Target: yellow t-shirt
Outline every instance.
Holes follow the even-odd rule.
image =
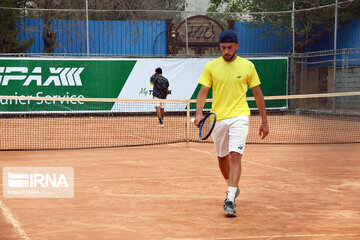
[[[237,56],[235,60],[231,62],[227,62],[221,57],[213,60],[207,63],[198,81],[200,84],[213,89],[213,102],[211,111],[217,115],[217,121],[242,115],[250,115],[250,110],[246,98],[246,94],[249,85],[252,88],[261,84],[253,63],[241,57]]]

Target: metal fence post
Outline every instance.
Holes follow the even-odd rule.
[[[334,70],[333,77],[333,92],[337,92],[335,91],[336,83],[336,72],[337,50],[337,34],[338,12],[338,0],[336,0],[335,9],[335,18],[334,35],[334,61],[333,72]]]
[[[187,15],[186,8],[185,10],[185,31],[186,37],[185,35],[186,43],[186,53],[187,57],[189,55],[188,46],[188,28]]]
[[[293,47],[292,51],[293,49],[293,55],[295,52],[295,1],[293,1],[292,16],[292,41]]]
[[[89,25],[88,10],[88,0],[84,0],[86,1],[86,36],[87,52],[87,56],[89,56]]]

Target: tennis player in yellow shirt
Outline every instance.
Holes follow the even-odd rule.
[[[239,46],[236,32],[229,30],[225,30],[220,34],[219,41],[222,56],[207,63],[198,81],[202,85],[197,97],[195,125],[199,127],[199,122],[204,118],[203,114],[203,110],[209,89],[213,87],[213,102],[211,111],[217,115],[217,122],[213,131],[212,136],[218,158],[219,167],[222,174],[228,184],[227,196],[224,202],[224,209],[226,217],[236,217],[235,204],[235,198],[240,194],[239,182],[241,174],[241,158],[244,152],[247,137],[249,129],[249,119],[250,111],[246,98],[246,94],[248,86],[252,89],[262,120],[259,130],[259,134],[262,140],[268,135],[269,131],[264,99],[260,86],[260,81],[253,63],[236,55],[236,52]]]

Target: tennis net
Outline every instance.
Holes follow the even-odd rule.
[[[115,147],[138,146],[184,142],[202,142],[198,136],[198,130],[190,120],[195,114],[195,100],[151,100],[117,99],[71,98],[48,97],[0,96],[0,150],[26,150]],[[265,97],[266,101],[270,134],[265,140],[261,140],[258,135],[258,129],[261,119],[256,109],[254,98],[248,98],[249,105],[252,110],[252,115],[250,119],[250,131],[247,143],[263,143],[284,144],[307,143],[353,143],[360,142],[360,92],[352,92],[350,93],[318,94],[283,96]],[[155,106],[161,103],[165,109],[164,127],[160,127],[156,115]],[[209,111],[211,106],[211,99],[209,99],[204,111]],[[204,142],[212,142],[211,138]]]

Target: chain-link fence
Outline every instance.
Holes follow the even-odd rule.
[[[0,54],[4,56],[71,56],[84,57],[99,56],[122,57],[215,57],[221,54],[217,43],[220,32],[225,29],[234,29],[239,35],[239,44],[238,55],[246,57],[279,56],[289,56],[288,94],[295,94],[350,91],[360,91],[360,14],[353,9],[360,9],[360,1],[354,1],[344,1],[321,7],[298,10],[294,8],[287,11],[252,13],[237,13],[199,12],[164,10],[116,10],[76,9],[47,9],[30,6],[20,8],[0,7],[0,16],[2,16],[2,24],[9,24],[10,31],[0,37],[5,40],[0,42]]]

